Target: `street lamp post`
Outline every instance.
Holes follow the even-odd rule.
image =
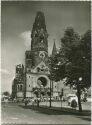
[[[79,109],[80,113],[82,110],[81,102],[81,98],[80,95],[81,97],[80,89],[80,85],[79,85],[82,80],[82,77],[79,77],[77,85],[77,91],[78,97]]]
[[[79,77],[79,81],[82,81],[82,77]]]
[[[41,94],[43,86],[42,84],[40,87],[40,102],[41,100]]]
[[[61,90],[60,100],[61,98],[61,109],[62,107],[62,103],[63,91],[63,87]]]
[[[61,109],[62,107],[62,96],[61,98]]]
[[[50,108],[51,106],[51,85],[52,81],[50,79]]]

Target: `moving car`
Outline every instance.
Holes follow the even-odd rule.
[[[68,102],[68,105],[71,105],[72,100],[75,100],[77,103],[78,105],[78,99],[76,95],[74,94],[68,94],[67,98]]]

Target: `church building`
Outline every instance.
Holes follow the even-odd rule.
[[[25,92],[26,97],[32,97],[36,96],[33,94],[37,92],[34,91],[37,91],[36,88],[42,89],[46,89],[48,88],[49,90],[50,85],[50,81],[48,77],[49,72],[48,61],[48,35],[45,23],[45,18],[43,13],[42,12],[38,12],[35,19],[32,30],[31,39],[31,46],[30,51],[26,51],[25,54],[25,64],[26,80],[26,85]]]
[[[48,76],[49,74],[48,56],[48,35],[45,22],[45,17],[43,12],[37,12],[37,14],[34,22],[33,25],[31,37],[31,48],[25,52],[25,67],[22,66],[23,71],[22,74],[23,78],[22,79],[23,82],[15,82],[18,77],[19,76],[19,80],[21,75],[20,75],[15,76],[15,78],[12,87],[12,92],[15,93],[16,96],[14,97],[30,97],[49,96],[50,94],[50,80]],[[56,47],[55,42],[54,42],[52,54],[55,54],[56,52]],[[18,74],[18,69],[17,71],[16,69],[16,74]],[[20,69],[22,68],[18,66],[19,67],[15,66]],[[19,72],[19,74],[21,74],[21,72]],[[13,89],[16,88],[15,90]]]

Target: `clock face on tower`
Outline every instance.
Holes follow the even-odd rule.
[[[44,51],[40,51],[39,53],[39,57],[43,59],[45,58],[45,52]]]

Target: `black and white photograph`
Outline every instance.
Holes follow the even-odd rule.
[[[8,1],[2,0],[1,3],[1,70],[0,68],[1,76],[1,125],[20,125],[43,124],[53,124],[86,125],[84,124],[91,125],[91,61],[91,1],[27,1]]]

